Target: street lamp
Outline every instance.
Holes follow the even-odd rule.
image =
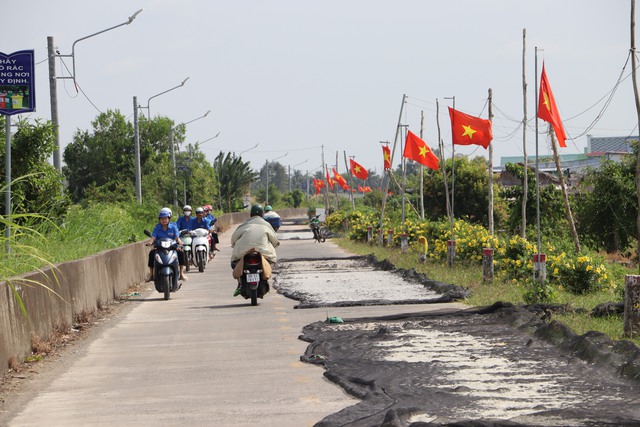
[[[177,207],[177,188],[176,169],[175,152],[174,135],[174,131],[175,127],[180,126],[184,126],[195,121],[206,117],[212,110],[208,110],[205,114],[194,119],[180,124],[176,126],[171,125],[170,130],[170,148],[171,158],[173,177],[173,205]]]
[[[198,141],[193,144],[196,150],[203,144],[213,139],[217,138],[220,134],[222,132],[219,132],[215,135],[214,136],[202,141]]]
[[[59,124],[57,102],[57,79],[73,79],[74,84],[76,80],[75,57],[75,45],[79,42],[119,27],[125,25],[131,24],[137,16],[143,9],[137,11],[124,22],[106,29],[81,38],[75,41],[72,46],[72,53],[69,55],[62,55],[56,50],[53,36],[47,36],[48,54],[49,82],[50,86],[51,121],[54,126],[56,147],[53,154],[54,167],[60,172],[61,170],[61,156],[59,130]],[[72,57],[72,76],[66,76],[56,77],[55,66],[55,57]]]
[[[181,84],[170,89],[164,91],[153,96],[148,99],[147,106],[145,107],[138,106],[136,95],[133,97],[134,117],[134,131],[136,171],[136,195],[139,203],[142,204],[141,176],[140,153],[139,128],[138,123],[138,108],[147,108],[149,113],[149,103],[151,99],[183,86],[189,78],[188,76]],[[149,115],[149,123],[150,121],[150,113]]]
[[[289,192],[291,192],[291,165],[289,165],[288,170]],[[305,163],[309,160],[307,158],[306,160],[297,164],[293,166],[295,172],[295,167]]]
[[[248,149],[241,151],[239,155],[238,154],[239,159],[243,153],[250,151],[258,147],[259,143],[255,143],[257,144]],[[235,157],[235,152],[234,154],[234,159]]]
[[[265,204],[269,204],[269,162],[270,161],[266,160],[266,189]],[[280,159],[286,156],[289,153],[285,153],[285,154],[276,158],[272,159],[272,162],[276,160]]]

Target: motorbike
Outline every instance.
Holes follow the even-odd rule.
[[[325,228],[320,221],[319,218],[320,215],[315,215],[310,221],[310,227],[313,233],[313,237],[317,242],[322,243],[326,241],[327,233]]]
[[[179,269],[178,253],[177,252],[178,244],[176,240],[168,238],[156,239],[153,245],[156,250],[154,260],[154,284],[157,291],[164,294],[164,299],[169,301],[171,292],[175,292],[181,287],[178,283]],[[151,233],[147,230],[144,230],[144,234],[151,237]]]
[[[247,299],[251,299],[251,306],[256,306],[258,298],[263,298],[265,294],[269,292],[270,288],[267,280],[261,278],[263,271],[262,261],[263,263],[262,255],[256,251],[251,251],[243,256],[243,268],[241,277],[238,279],[240,288],[240,295]]]
[[[197,266],[199,272],[203,272],[207,263],[209,258],[210,240],[209,230],[202,228],[192,230],[191,234],[192,238],[191,249],[195,266]]]
[[[185,271],[189,273],[191,265],[193,261],[193,253],[191,243],[192,245],[192,232],[185,230],[180,230],[181,238],[183,242],[183,248],[185,260]]]

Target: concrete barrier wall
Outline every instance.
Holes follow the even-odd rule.
[[[52,268],[48,268],[21,276],[12,281],[15,291],[21,298],[27,312],[26,317],[22,312],[13,289],[5,284],[1,284],[0,295],[0,376],[7,371],[9,359],[14,356],[21,361],[32,352],[32,335],[45,340],[57,329],[65,329],[72,325],[77,317],[87,313],[91,313],[111,303],[131,285],[143,281],[147,272],[147,258],[148,250],[142,241],[104,252],[82,259],[59,264]],[[249,218],[248,211],[221,215],[218,219],[218,225],[223,232],[233,225]],[[278,211],[282,218],[306,216],[306,209],[284,209]],[[45,284],[46,288],[35,283]]]

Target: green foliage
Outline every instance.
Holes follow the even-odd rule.
[[[12,197],[12,214],[27,214],[36,212],[55,217],[60,217],[70,202],[63,189],[63,176],[49,163],[49,159],[56,147],[53,127],[50,122],[43,123],[36,119],[34,124],[22,119],[17,122],[17,130],[11,137],[11,174],[13,178],[11,187]],[[1,144],[0,151],[0,169],[5,175],[5,144]],[[0,122],[0,128],[4,135],[4,117]],[[0,202],[0,207],[4,213],[4,197]]]
[[[304,201],[305,195],[301,190],[297,189],[293,191],[285,194],[282,198],[283,203],[287,206],[298,208],[301,206],[303,201]]]
[[[579,186],[579,193],[576,197],[575,212],[578,231],[582,239],[593,247],[605,249],[610,252],[623,251],[629,247],[633,238],[637,235],[637,229],[638,201],[635,180],[635,160],[630,155],[624,162],[618,163],[611,161],[605,161],[598,170],[594,169],[587,171]]]
[[[615,288],[614,284],[608,280],[607,269],[602,261],[590,256],[573,256],[562,253],[549,258],[548,276],[552,282],[557,284],[560,289],[564,289],[573,294],[587,294],[602,290],[606,287]]]
[[[236,157],[230,153],[224,154],[221,151],[214,161],[214,167],[219,184],[219,200],[222,210],[226,212],[233,212],[242,210],[244,206],[243,196],[249,191],[251,184],[257,177],[257,173],[254,173],[249,162],[244,162],[241,157]]]

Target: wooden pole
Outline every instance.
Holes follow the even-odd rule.
[[[492,237],[494,234],[494,223],[493,212],[494,208],[493,191],[493,144],[491,141],[488,148],[489,150],[489,164],[488,170],[489,175],[488,212],[489,232]],[[488,90],[489,103],[488,101],[488,116],[490,122],[493,118],[492,105],[492,90],[490,87]]]
[[[523,144],[524,166],[523,188],[522,207],[521,213],[522,217],[521,236],[524,240],[526,238],[527,218],[528,185],[528,161],[526,140],[527,124],[527,89],[525,64],[526,52],[526,29],[523,29],[522,69],[523,104]]]
[[[420,165],[420,212],[421,218],[423,221],[425,216],[424,209],[424,167],[421,163]],[[424,119],[424,111],[421,111],[421,120],[420,135],[420,139],[425,140],[423,139]]]
[[[570,227],[574,242],[574,246],[577,253],[580,253],[580,244],[569,202],[568,192],[565,183],[562,169],[560,163],[557,144],[554,133],[550,124],[549,127],[549,135],[550,135],[552,144],[554,159],[562,191],[566,217]]]
[[[635,0],[631,0],[631,44],[632,66],[632,77],[637,117],[639,127],[640,125],[640,99],[636,76],[637,76],[635,37]],[[638,203],[640,206],[640,150],[638,150],[638,155],[636,167],[636,186]],[[637,228],[638,232],[637,241],[637,254],[640,254],[640,209],[637,216]],[[639,273],[640,271],[640,263],[638,263]]]
[[[439,146],[440,156],[441,169],[443,176],[443,180],[445,192],[447,218],[451,218],[451,210],[449,194],[449,190],[447,181],[446,166],[446,162],[444,146],[443,140],[441,138],[441,132],[439,120],[439,102],[436,98],[436,120],[438,135]]]
[[[347,159],[346,151],[343,151],[345,166],[347,173],[348,182],[350,189],[350,197],[352,206],[352,210],[355,210],[355,205],[353,187],[353,183],[350,168]]]

